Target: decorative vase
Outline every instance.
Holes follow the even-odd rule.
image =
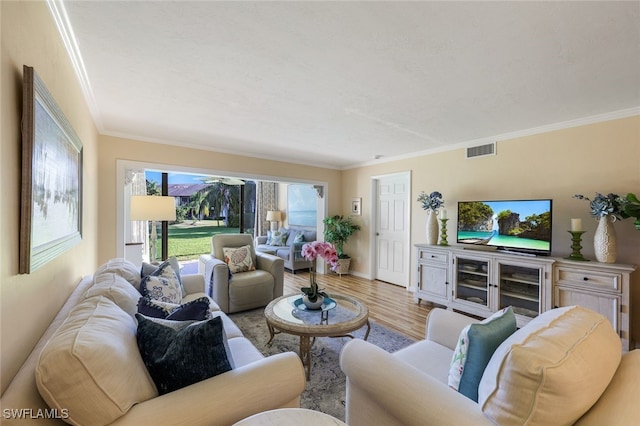
[[[427,210],[426,235],[426,244],[431,245],[436,245],[438,242],[439,232],[439,228],[437,218],[437,210]]]
[[[594,237],[594,249],[596,258],[599,262],[608,263],[615,263],[617,254],[616,245],[617,239],[613,222],[615,219],[611,216],[602,216],[599,220]]]
[[[324,296],[320,295],[318,295],[316,301],[312,303],[309,299],[308,295],[304,295],[302,300],[303,300],[304,305],[310,310],[317,310],[321,309],[321,307],[324,301]]]

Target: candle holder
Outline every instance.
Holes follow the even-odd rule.
[[[440,240],[439,245],[444,246],[448,246],[447,235],[447,230],[446,223],[449,219],[444,218],[446,219],[440,219],[441,223],[441,225]]]
[[[572,245],[571,247],[573,251],[566,259],[578,261],[589,261],[589,259],[584,258],[581,252],[581,235],[586,231],[568,231],[572,236]]]

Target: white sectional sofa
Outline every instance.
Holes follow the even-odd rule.
[[[231,424],[256,413],[276,408],[299,407],[301,393],[306,383],[303,367],[298,356],[292,352],[265,357],[244,337],[236,325],[211,300],[210,307],[212,316],[220,316],[222,320],[234,366],[232,370],[162,395],[157,390],[144,364],[136,343],[136,322],[135,315],[140,294],[134,285],[140,273],[133,264],[123,259],[114,259],[99,268],[95,275],[83,278],[52,322],[3,395],[1,403],[3,410],[16,410],[31,417],[40,414],[37,425],[68,423],[82,425],[138,425],[147,424],[224,425]],[[208,293],[202,275],[182,276],[185,292],[183,303],[203,297]],[[2,418],[2,425],[25,424],[24,420]]]

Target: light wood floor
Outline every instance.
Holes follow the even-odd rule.
[[[365,304],[369,310],[369,318],[378,324],[393,330],[410,338],[416,340],[424,339],[426,315],[433,306],[423,300],[420,305],[414,302],[412,294],[402,287],[379,281],[365,279],[350,275],[339,276],[332,273],[324,275],[318,274],[317,281],[320,288],[329,293],[333,292],[348,295],[356,298]],[[301,287],[309,286],[309,272],[296,272],[295,275],[285,271],[284,288],[284,294],[299,294]]]

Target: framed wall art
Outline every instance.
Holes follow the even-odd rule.
[[[300,184],[292,184],[287,186],[287,219],[289,225],[308,227],[315,227],[317,218],[317,193],[313,186]]]
[[[351,211],[351,215],[361,215],[361,206],[362,198],[352,198]]]
[[[42,81],[32,67],[24,65],[23,70],[22,158],[21,209],[19,273],[31,273],[81,241],[82,237],[82,143]]]

